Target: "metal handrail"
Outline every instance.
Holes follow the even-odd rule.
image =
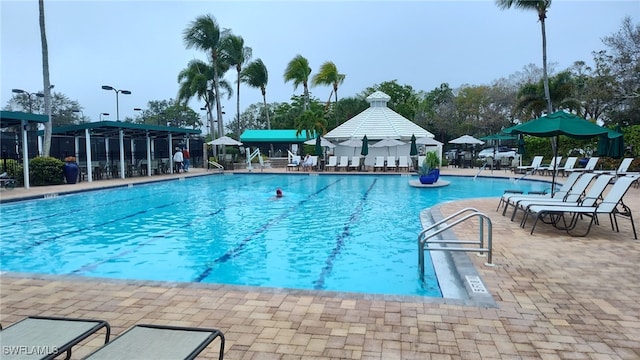
[[[424,276],[424,250],[478,252],[481,257],[487,252],[487,261],[484,265],[493,266],[492,259],[492,224],[491,220],[488,216],[474,208],[465,208],[431,225],[418,234],[418,242],[419,252],[418,256],[419,264],[419,270],[421,278]],[[472,218],[480,218],[479,227],[479,240],[437,239],[432,238],[451,228]],[[442,244],[465,245],[470,244],[479,246],[478,248],[462,247],[430,247],[429,244]],[[487,222],[487,236],[486,247],[484,247],[485,243],[485,233],[484,235],[485,222]],[[447,223],[448,220],[452,220],[457,217],[460,217],[451,223]]]

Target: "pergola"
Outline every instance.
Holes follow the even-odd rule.
[[[79,148],[79,141],[81,137],[85,137],[86,159],[87,164],[91,164],[91,137],[102,137],[106,139],[115,138],[119,139],[119,173],[121,178],[125,179],[125,162],[124,139],[129,138],[131,142],[137,139],[146,139],[146,157],[147,175],[151,176],[151,154],[154,147],[153,139],[167,137],[169,154],[172,154],[172,140],[174,136],[178,137],[182,136],[187,137],[191,135],[197,135],[202,132],[197,129],[192,129],[133,123],[117,121],[101,121],[81,124],[57,127],[52,130],[52,135],[73,137],[76,141],[74,146],[77,161],[80,155]],[[87,173],[88,181],[92,182],[92,166],[87,166]],[[170,171],[173,172],[173,160],[170,155]],[[108,144],[108,140],[105,144],[109,153]]]
[[[23,112],[5,111],[0,111],[0,128],[3,129],[14,127],[19,127],[22,140],[21,150],[23,155],[22,157],[23,165],[24,185],[25,189],[30,187],[29,172],[29,159],[27,141],[27,129],[29,124],[34,123],[39,124],[48,122],[49,120],[48,116]]]

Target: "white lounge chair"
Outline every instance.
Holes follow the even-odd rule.
[[[336,168],[336,170],[339,170],[340,168],[344,168],[346,172],[349,164],[349,160],[348,156],[340,156],[339,162]]]
[[[569,235],[576,236],[587,236],[593,224],[598,221],[597,218],[598,214],[607,214],[610,218],[612,229],[619,232],[617,220],[617,216],[624,216],[630,219],[635,239],[638,239],[632,215],[630,208],[622,202],[624,196],[635,180],[634,177],[623,176],[618,178],[602,201],[596,206],[553,206],[545,205],[531,206],[529,210],[531,214],[537,216],[530,233],[533,234],[538,220],[547,215],[552,217],[554,226],[562,230],[566,230]],[[581,215],[587,215],[592,217],[585,233],[577,235],[572,234],[571,231],[574,230]],[[566,223],[565,214],[571,214],[571,219],[569,223]],[[559,220],[562,220],[563,225],[559,226]]]
[[[541,165],[543,158],[543,156],[535,156],[532,161],[530,165],[517,166],[515,171],[526,173],[531,173],[531,174],[535,173]]]
[[[361,156],[353,156],[351,159],[349,167],[349,169],[360,170],[360,162]]]
[[[597,200],[601,199],[603,193],[614,176],[606,174],[602,175],[596,175],[596,180],[593,183],[588,190],[584,189],[581,193],[580,189],[573,190],[563,198],[554,198],[542,200],[529,200],[521,201],[516,209],[514,209],[514,214],[517,208],[523,209],[525,213],[520,226],[524,227],[529,214],[529,209],[533,206],[543,205],[558,206],[595,206]],[[594,175],[596,174],[585,174],[588,175]],[[579,187],[577,183],[575,187]]]
[[[337,162],[337,157],[335,156],[330,156],[328,160],[328,162],[325,166],[325,169],[328,170],[331,168],[332,169],[335,171],[336,170]]]
[[[530,199],[551,198],[553,194],[545,192],[543,193],[527,194],[515,193],[512,191],[506,191],[502,196],[496,209],[497,212],[500,208],[500,206],[504,204],[503,212],[502,215],[504,216],[509,205],[513,206],[519,201],[523,199]],[[555,197],[564,197],[568,193],[578,180],[582,174],[576,173],[570,175],[560,188],[560,189],[554,192],[553,195]]]
[[[547,166],[542,166],[537,169],[538,172],[543,175],[545,174],[552,175],[553,173],[558,171],[559,164],[561,163],[562,157],[563,156],[555,156],[557,157],[553,157],[551,163]]]
[[[566,172],[570,172],[574,167],[577,160],[577,157],[568,157],[564,164],[563,165],[558,167],[557,169],[558,173],[562,173],[563,176],[566,176]]]
[[[384,172],[385,166],[385,157],[383,156],[376,156],[376,160],[374,166],[374,173],[376,169],[382,169]]]
[[[399,156],[398,159],[398,169],[406,169],[406,171],[409,171],[409,161],[407,156]]]
[[[386,169],[390,170],[392,169],[396,171],[397,171],[397,167],[396,158],[395,156],[388,156],[387,158]]]
[[[616,170],[596,170],[593,172],[600,174],[625,174],[630,166],[634,158],[624,158],[621,162],[619,166]]]
[[[582,172],[591,172],[595,170],[596,165],[599,160],[599,157],[591,157],[588,161],[584,168],[574,168],[570,170],[566,170],[564,171],[575,172],[575,171]]]
[[[193,359],[218,337],[220,341],[220,348],[218,358],[223,360],[225,341],[224,334],[219,330],[202,328],[139,324],[130,328],[112,341],[91,353],[85,358],[94,360],[103,359],[130,359],[142,357],[152,359]]]
[[[296,155],[292,157],[292,161],[287,165],[287,170],[290,170],[295,169],[299,170],[299,166],[301,165],[301,157],[298,155]]]

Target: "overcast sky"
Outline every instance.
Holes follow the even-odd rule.
[[[221,28],[229,28],[253,48],[253,58],[261,58],[269,70],[267,102],[287,102],[291,96],[303,92],[282,79],[288,62],[299,53],[308,59],[314,76],[322,62],[333,61],[346,78],[338,93],[338,97],[354,96],[369,86],[396,79],[400,85],[410,85],[416,90],[430,91],[446,81],[453,89],[464,84],[483,85],[521,70],[529,63],[542,67],[541,34],[536,12],[513,9],[501,11],[493,1],[320,1],[257,1],[73,1],[45,0],[45,8],[51,82],[57,91],[80,103],[86,116],[97,122],[100,112],[111,112],[110,120],[116,120],[115,92],[102,90],[101,85],[130,90],[132,95],[119,95],[120,118],[137,116],[132,108],[146,108],[148,101],[175,98],[178,90],[177,75],[194,58],[205,59],[205,53],[184,47],[182,32],[196,17],[209,13],[216,18]],[[552,3],[546,23],[548,60],[562,70],[581,60],[591,63],[592,51],[605,49],[601,39],[618,31],[625,16],[630,16],[634,22],[640,21],[640,1],[556,1]],[[36,93],[43,88],[41,48],[37,0],[0,0],[1,24],[1,108],[12,97],[11,88],[17,88]],[[241,89],[241,111],[249,105],[261,101],[260,91],[243,85]],[[235,116],[235,97],[223,101],[227,120]],[[312,94],[325,102],[332,90],[328,87],[311,88]],[[203,104],[195,100],[189,103],[197,112]],[[235,72],[229,71],[227,78],[233,85]]]

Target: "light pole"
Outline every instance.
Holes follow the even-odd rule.
[[[110,114],[105,112],[104,113],[100,113],[99,117],[100,119],[100,121],[102,121],[102,117],[103,115],[105,116],[109,116]]]
[[[21,89],[12,89],[13,94],[14,93],[21,94],[26,94],[28,98],[29,109],[29,113],[32,113],[32,95],[34,95],[38,97],[44,97],[44,94],[41,92],[35,93],[31,93]]]
[[[72,109],[72,112],[77,113],[81,113],[82,121],[82,123],[85,123],[84,119],[84,115],[82,110],[78,109]]]
[[[114,88],[114,87],[106,85],[103,85],[102,88],[104,90],[112,90],[115,92],[116,96],[116,120],[120,122],[119,115],[119,93],[121,93],[127,95],[131,94],[131,91],[127,90],[119,90]]]

